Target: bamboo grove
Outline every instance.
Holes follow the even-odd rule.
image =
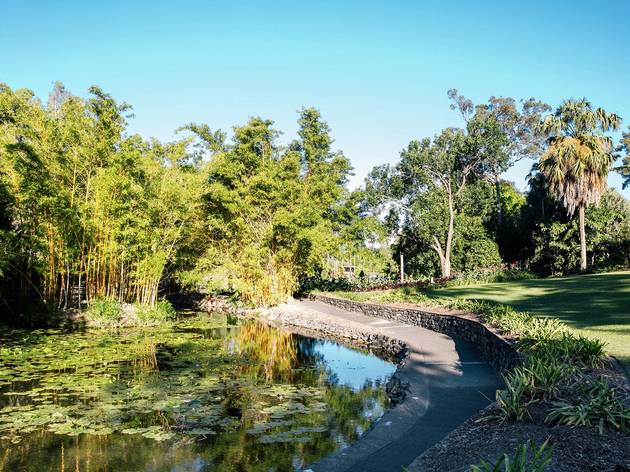
[[[331,152],[328,128],[314,108],[301,111],[299,140],[284,148],[275,143],[278,135],[270,121],[254,118],[235,130],[232,144],[221,131],[211,132],[206,124],[182,126],[177,142],[164,143],[127,134],[127,121],[132,110],[97,87],[90,88],[88,98],[75,97],[58,82],[44,104],[26,89],[13,90],[2,84],[0,90],[0,287],[3,305],[11,309],[16,298],[38,299],[57,308],[87,306],[93,299],[102,298],[152,305],[169,284],[208,285],[221,290],[237,291],[244,300],[258,305],[279,301],[296,288],[298,275],[311,269],[331,245],[335,207],[345,191],[345,179],[350,169],[348,160],[340,154]]]
[[[58,83],[45,106],[26,90],[13,91],[4,85],[0,90],[0,166],[4,220],[2,231],[2,272],[12,281],[4,296],[22,291],[35,292],[42,299],[63,308],[100,297],[150,304],[155,302],[160,284],[181,243],[186,237],[199,205],[199,176],[187,159],[185,141],[166,144],[125,135],[126,115],[131,109],[125,104],[118,104],[99,88],[92,87],[87,101],[71,95]]]

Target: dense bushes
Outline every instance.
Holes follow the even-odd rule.
[[[522,256],[530,260],[531,269],[538,273],[560,275],[574,272],[579,269],[579,245],[578,222],[574,219],[570,220],[559,210],[549,202],[545,213],[544,207],[545,203],[532,193],[532,207],[524,210],[526,215],[521,226],[525,237],[530,240],[523,246],[528,248]],[[603,195],[599,205],[590,207],[586,211],[587,249],[592,270],[603,270],[630,266],[630,202],[614,190],[610,190]]]
[[[117,326],[120,324],[123,313],[120,303],[112,299],[106,298],[96,298],[85,312],[86,319],[92,324],[97,327],[110,327]]]
[[[503,268],[499,266],[457,274],[452,278],[447,279],[439,278],[432,278],[409,279],[404,282],[396,280],[397,274],[392,274],[393,280],[386,277],[373,278],[353,277],[324,278],[320,276],[306,277],[300,280],[298,293],[305,293],[316,290],[325,292],[342,291],[351,292],[372,291],[407,288],[412,289],[418,289],[444,287],[452,287],[470,285],[482,283],[494,283],[521,280],[529,280],[538,277],[529,271]]]
[[[171,303],[165,300],[161,300],[152,306],[137,304],[122,304],[114,299],[106,298],[100,298],[94,300],[84,313],[85,318],[89,325],[102,328],[111,328],[123,326],[154,326],[166,323],[176,319],[176,312]]]
[[[152,306],[140,306],[136,307],[136,317],[139,323],[143,325],[156,325],[175,320],[176,318],[176,312],[171,303],[165,300],[161,300]]]
[[[625,406],[628,402],[627,395],[621,393],[604,381],[584,379],[575,386],[582,391],[582,401],[574,402],[563,401],[554,403],[554,408],[547,417],[547,421],[574,426],[582,426],[586,427],[597,426],[601,435],[605,426],[624,432],[630,431],[630,408]]]
[[[462,273],[458,273],[455,277],[444,282],[444,286],[449,287],[470,285],[474,285],[482,283],[494,283],[533,279],[538,277],[533,273],[526,270],[504,268],[500,267],[490,267]]]

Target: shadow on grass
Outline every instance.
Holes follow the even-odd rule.
[[[621,273],[599,274],[561,278],[538,279],[482,285],[455,287],[428,291],[427,295],[433,297],[450,297],[483,300],[512,305],[516,309],[542,315],[558,317],[572,327],[584,329],[614,325],[628,325],[630,321],[630,271]],[[610,328],[611,332],[619,333],[627,330]]]

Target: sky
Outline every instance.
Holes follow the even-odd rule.
[[[450,109],[446,91],[454,87],[478,104],[493,95],[520,99],[535,97],[556,107],[563,99],[587,97],[594,105],[625,116],[624,129],[630,124],[630,4],[627,0],[562,2],[553,0],[520,2],[494,1],[223,1],[111,1],[107,2],[0,0],[0,80],[13,88],[29,88],[44,100],[55,81],[60,80],[75,94],[84,96],[92,83],[133,106],[135,116],[130,122],[130,131],[165,140],[175,139],[174,129],[192,121],[228,131],[255,115],[274,120],[285,144],[296,136],[297,111],[304,106],[316,106],[332,129],[335,149],[342,149],[356,170],[350,186],[357,187],[374,165],[397,162],[399,154],[410,140],[433,136],[446,126],[463,126],[458,114]],[[503,175],[524,190],[532,161],[522,161]],[[621,178],[613,174],[609,184],[621,188]]]

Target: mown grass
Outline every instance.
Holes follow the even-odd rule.
[[[460,299],[485,301],[511,306],[520,312],[527,312],[542,317],[551,317],[560,319],[572,330],[578,334],[598,339],[605,343],[607,352],[619,360],[630,376],[630,271],[555,278],[523,280],[498,283],[482,284],[451,287],[429,290],[420,290],[409,288],[369,292],[335,292],[331,294],[358,301],[370,301],[380,303],[410,303],[428,305],[452,305],[457,308]]]
[[[430,290],[423,294],[431,298],[466,299],[484,300],[509,305],[520,311],[524,311],[541,316],[559,318],[571,329],[583,335],[603,341],[606,345],[606,350],[620,361],[630,376],[630,271],[556,278],[525,280],[501,283],[473,285]]]

